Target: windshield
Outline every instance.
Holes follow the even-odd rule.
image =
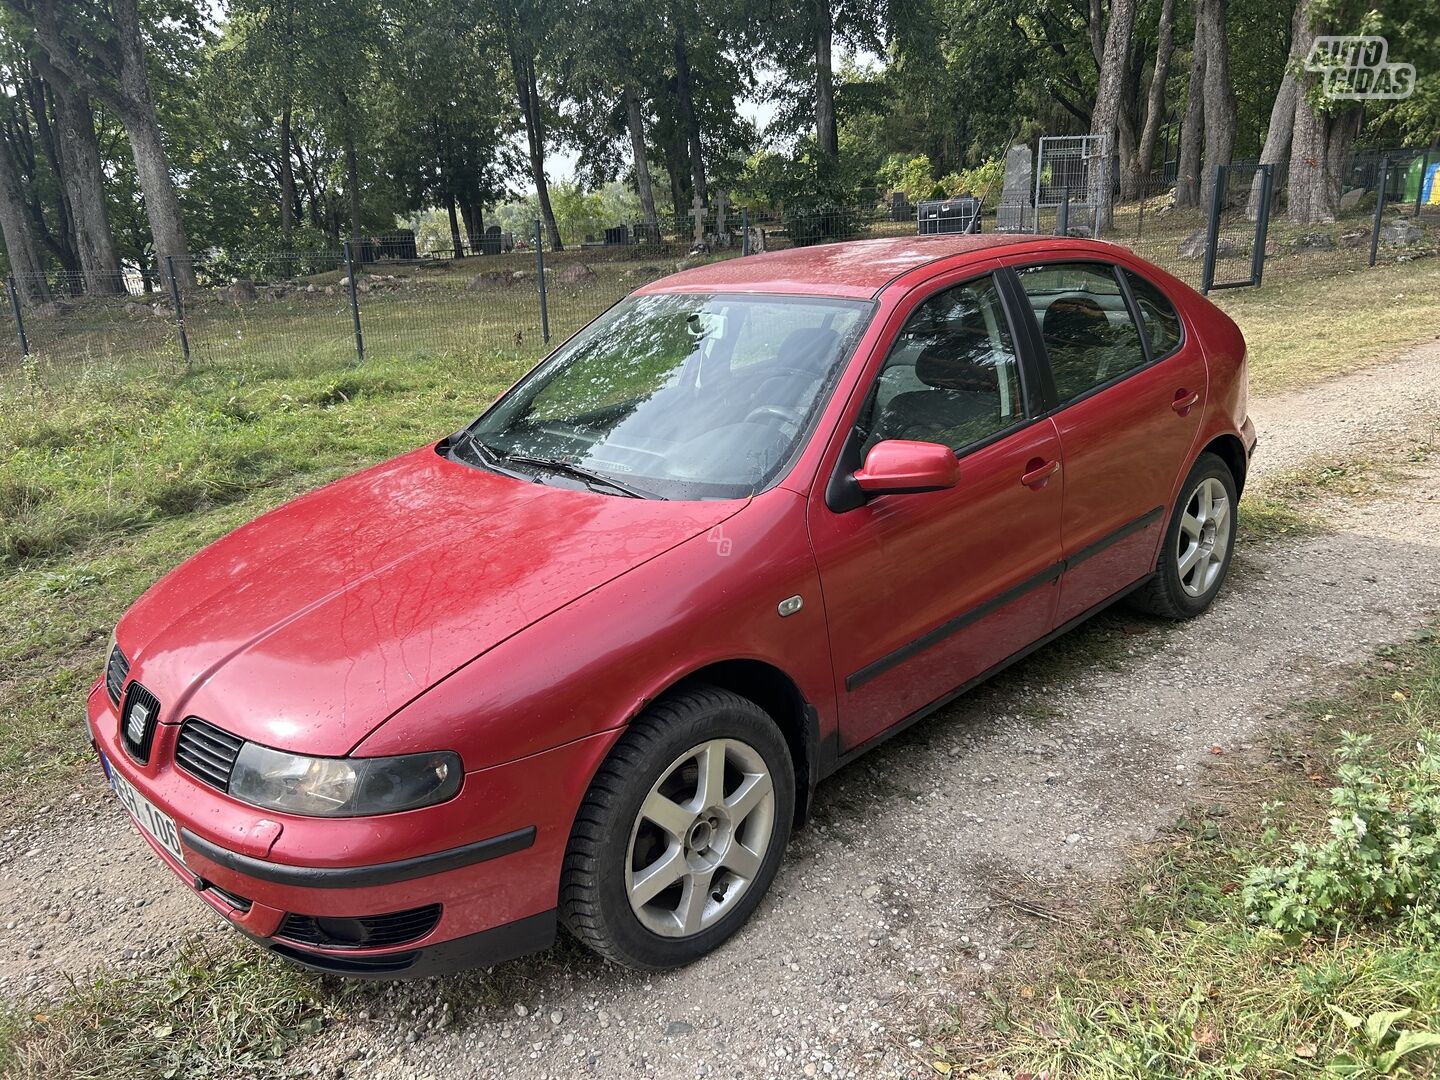
[[[668,294],[628,298],[571,340],[491,407],[456,445],[456,453],[469,460],[523,473],[587,483],[597,491],[679,499],[742,498],[768,487],[793,460],[873,309],[867,302],[805,297]]]

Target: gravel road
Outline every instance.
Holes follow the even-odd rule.
[[[605,965],[569,944],[486,975],[366,990],[348,1000],[341,1019],[291,1059],[324,1075],[421,1078],[910,1076],[926,1071],[914,1032],[968,1006],[1007,951],[1045,933],[1047,909],[1073,907],[1115,872],[1132,842],[1149,836],[1245,755],[1289,704],[1339,683],[1348,665],[1410,634],[1440,611],[1440,460],[1414,451],[1434,444],[1440,420],[1440,343],[1429,343],[1381,366],[1304,390],[1251,402],[1261,440],[1253,484],[1313,460],[1364,454],[1404,463],[1410,478],[1377,499],[1324,504],[1324,534],[1244,545],[1226,591],[1210,615],[1178,627],[1117,613],[1069,636],[859,761],[820,787],[813,825],[797,835],[781,874],[752,924],[720,952],[681,972],[647,977]],[[158,866],[126,827],[95,776],[84,774],[69,793],[5,834],[0,856],[0,997],[47,997],[70,976],[104,964],[160,966],[181,939],[231,936]]]

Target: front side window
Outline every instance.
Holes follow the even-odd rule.
[[[795,456],[874,308],[869,303],[826,298],[697,294],[635,296],[621,303],[554,353],[469,428],[454,452],[483,464],[542,477],[562,473],[598,481],[594,486],[658,498],[743,498],[772,484]]]
[[[942,443],[956,451],[1016,424],[1026,416],[1016,351],[995,281],[989,276],[942,291],[924,301],[908,318],[885,362],[860,424],[865,449],[884,439],[903,439]]]
[[[1039,325],[1061,405],[1095,388],[1146,364],[1144,347],[1116,275],[1110,266],[1091,263],[1049,264],[1020,269],[1017,274]]]
[[[1178,348],[1182,335],[1180,319],[1172,303],[1155,285],[1126,269],[1125,275],[1136,302],[1150,347],[1152,359],[1159,359],[1169,355]]]

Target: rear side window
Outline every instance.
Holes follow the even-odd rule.
[[[1181,323],[1175,308],[1164,294],[1154,284],[1126,269],[1125,275],[1140,312],[1141,320],[1154,359],[1159,359],[1169,355],[1179,347],[1181,336]]]
[[[1047,264],[1018,270],[1018,276],[1041,331],[1060,403],[1071,401],[1092,389],[1146,365],[1146,352],[1118,280],[1110,266],[1092,263]]]

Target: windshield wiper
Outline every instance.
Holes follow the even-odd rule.
[[[653,498],[651,494],[602,474],[594,472],[569,462],[515,453],[504,453],[500,456],[504,462],[548,470],[556,473],[568,475],[591,485],[603,486],[628,497],[637,498]]]

